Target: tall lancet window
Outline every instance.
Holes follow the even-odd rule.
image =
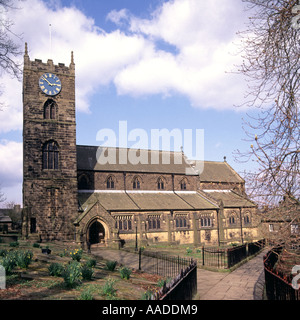
[[[43,169],[51,169],[58,170],[59,164],[59,151],[58,144],[54,141],[48,141],[50,142],[46,142],[43,147]]]
[[[165,188],[164,180],[160,177],[157,181],[157,186],[158,190],[164,190]]]
[[[49,99],[45,102],[44,107],[44,119],[55,119],[56,117],[56,113],[57,105],[54,100],[50,99]]]

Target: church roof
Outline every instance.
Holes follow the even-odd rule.
[[[235,192],[228,190],[203,190],[203,193],[208,195],[211,199],[215,199],[217,201],[222,201],[225,208],[229,208],[248,207],[256,207],[256,204],[250,200],[243,196],[238,194]]]
[[[199,173],[201,182],[218,182],[239,183],[243,183],[244,181],[230,165],[226,162],[224,162],[204,161],[204,164],[199,161],[193,161],[192,164],[193,164],[195,168],[203,166],[203,171]]]
[[[165,173],[184,174],[188,173],[193,175],[197,175],[196,171],[187,163],[184,155],[180,152],[157,151],[153,150],[119,148],[90,146],[83,146],[77,145],[77,166],[78,170],[112,171],[126,172],[155,173]],[[139,163],[135,163],[136,160]]]
[[[177,191],[176,194],[182,199],[194,208],[197,209],[197,208],[208,209],[213,209],[218,208],[216,202],[211,201],[207,198],[201,195],[197,192],[189,192],[183,191],[181,192]]]
[[[81,206],[84,211],[90,210],[97,201],[108,211],[133,211],[148,210],[152,211],[175,210],[191,210],[218,209],[217,205],[212,203],[196,192],[182,192],[178,193],[165,191],[127,191],[129,192],[121,191],[83,191],[78,193],[78,196]]]

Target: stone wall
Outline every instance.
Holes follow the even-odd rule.
[[[78,170],[78,180],[82,179],[84,176],[88,183],[87,190],[106,190],[107,186],[106,182],[109,177],[112,177],[114,181],[114,190],[134,190],[133,185],[134,180],[138,179],[140,183],[140,190],[158,190],[158,179],[161,178],[164,184],[164,190],[169,191],[173,191],[173,187],[175,191],[181,191],[181,182],[185,181],[186,191],[196,191],[198,188],[198,176],[189,176],[177,174],[147,173],[126,173],[125,176],[123,172],[112,172],[86,171]]]

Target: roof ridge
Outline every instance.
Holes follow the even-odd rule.
[[[168,150],[154,149],[138,148],[124,147],[102,146],[84,145],[76,145],[76,147],[82,147],[99,148],[99,147],[101,148],[116,149],[121,150],[119,149],[125,150],[123,149],[132,150],[139,150],[151,152],[168,152],[176,154],[180,154],[183,156],[185,155],[180,151]]]

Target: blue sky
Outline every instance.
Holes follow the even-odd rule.
[[[245,102],[246,81],[241,75],[232,72],[241,61],[236,44],[240,41],[235,33],[244,29],[247,15],[243,10],[242,1],[230,0],[217,1],[191,0],[152,0],[146,1],[124,0],[54,0],[50,1],[34,0],[27,0],[19,4],[20,10],[10,13],[10,17],[15,21],[14,32],[22,35],[21,46],[28,42],[30,60],[37,58],[46,62],[48,58],[52,58],[56,64],[60,62],[70,64],[71,51],[74,51],[76,73],[77,144],[92,145],[100,145],[96,138],[97,132],[104,128],[112,129],[118,134],[119,121],[127,121],[128,130],[143,129],[150,135],[151,129],[190,129],[194,132],[198,129],[204,129],[204,160],[221,161],[226,155],[228,163],[240,173],[253,167],[252,163],[242,164],[235,162],[232,154],[236,149],[247,150],[251,143],[242,140],[246,138],[242,125],[242,119],[250,110],[234,107]],[[0,81],[5,85],[2,98],[7,106],[0,114],[0,183],[8,201],[21,202],[22,166],[22,83],[2,74]],[[50,48],[49,31],[49,24],[51,24],[52,43]]]

